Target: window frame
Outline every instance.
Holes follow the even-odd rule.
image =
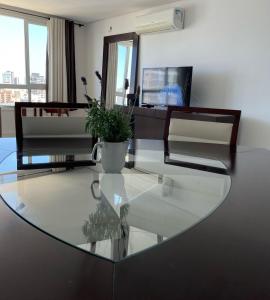
[[[28,16],[23,13],[15,12],[11,12],[4,10],[0,8],[0,15],[22,19],[24,22],[24,34],[25,58],[24,62],[25,66],[25,77],[26,81],[25,84],[0,84],[0,89],[8,89],[27,90],[28,94],[28,102],[32,102],[31,95],[31,90],[43,90],[47,91],[47,82],[41,84],[31,83],[30,68],[29,42],[29,25],[31,24],[44,26],[48,27],[46,18],[32,16]],[[45,72],[45,80],[47,80],[47,75]],[[16,104],[8,105],[9,106],[13,106]],[[0,105],[1,106],[6,105],[4,104]]]

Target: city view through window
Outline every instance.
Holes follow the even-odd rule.
[[[0,10],[0,34],[2,43],[0,43],[6,47],[0,47],[0,105],[14,105],[15,102],[23,101],[40,102],[46,102],[46,62],[47,40],[47,25],[35,23],[24,19],[10,16],[2,15]]]

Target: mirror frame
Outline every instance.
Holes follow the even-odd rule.
[[[131,33],[126,33],[117,35],[105,36],[104,39],[103,54],[102,77],[102,102],[106,102],[107,82],[108,61],[109,55],[109,44],[124,41],[128,41],[132,40],[133,42],[132,63],[131,69],[130,88],[130,94],[134,94],[136,93],[137,83],[138,63],[139,53],[139,35],[138,35],[134,32],[129,32]],[[102,103],[105,105],[107,103]]]

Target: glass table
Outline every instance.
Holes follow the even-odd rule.
[[[208,152],[205,146],[194,147],[185,143],[176,143],[166,144],[162,141],[138,140],[131,144],[127,158],[127,163],[121,174],[105,174],[100,165],[73,168],[49,169],[37,174],[17,174],[16,178],[0,185],[0,193],[2,198],[19,216],[46,233],[74,247],[109,260],[116,262],[161,244],[193,227],[211,214],[222,204],[230,190],[231,182],[230,174],[231,162],[227,163],[231,158],[228,148],[220,146],[217,152],[212,146]],[[39,152],[39,163],[52,158]],[[71,154],[75,155],[77,151],[73,149]],[[86,152],[77,155],[90,155]],[[65,149],[65,155],[70,154]]]
[[[93,139],[89,138],[24,138],[20,151],[17,151],[17,161],[18,169],[23,170],[31,170],[36,169],[69,167],[94,165],[92,161],[91,151],[95,142]]]

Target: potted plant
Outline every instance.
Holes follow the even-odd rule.
[[[96,151],[100,146],[101,150],[101,163],[103,168],[106,173],[120,173],[125,163],[125,158],[128,147],[128,140],[132,135],[130,116],[132,114],[126,114],[119,108],[115,108],[107,111],[104,106],[94,99],[91,99],[91,104],[90,102],[86,120],[86,131],[90,133],[94,137],[99,138],[100,142],[95,145],[92,152],[92,158],[94,162],[100,162],[94,159]]]

